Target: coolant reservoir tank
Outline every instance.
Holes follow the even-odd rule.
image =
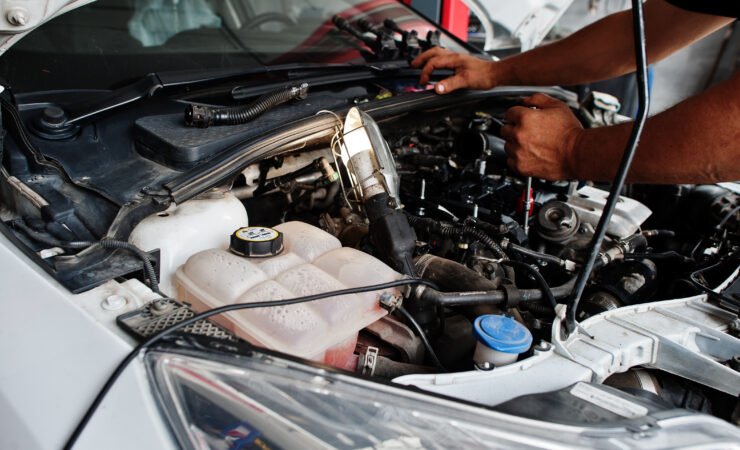
[[[394,281],[403,277],[374,257],[351,248],[344,248],[335,237],[317,228],[302,222],[287,222],[273,228],[252,229],[234,233],[244,239],[263,239],[281,237],[283,249],[274,256],[265,256],[264,249],[257,251],[259,257],[242,256],[250,253],[242,243],[236,242],[241,254],[217,248],[207,250],[194,254],[177,271],[174,278],[179,300],[191,303],[196,312],[237,303],[288,299],[336,290]],[[290,306],[259,308],[232,312],[214,317],[216,321],[251,343],[296,356],[354,370],[352,358],[359,331],[388,313],[379,306],[379,297],[384,292],[401,295],[395,288],[389,290],[339,296]]]
[[[476,347],[474,355],[474,361],[477,367],[484,368],[502,366],[515,362],[520,354],[528,350],[533,340],[531,333],[525,326],[511,318],[506,316],[489,314],[478,317],[474,322],[474,332],[478,341]]]

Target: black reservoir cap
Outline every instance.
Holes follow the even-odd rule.
[[[241,256],[259,258],[279,255],[284,250],[282,233],[272,228],[257,226],[241,227],[231,235],[230,244],[230,250],[234,253]]]

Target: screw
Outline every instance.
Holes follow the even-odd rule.
[[[153,302],[151,306],[152,310],[156,311],[157,312],[162,312],[169,308],[169,303],[165,300],[157,300]]]
[[[734,356],[730,361],[730,367],[734,370],[740,372],[740,356]]]
[[[28,21],[28,13],[26,10],[19,8],[13,8],[7,12],[6,17],[7,21],[14,26],[25,26]]]

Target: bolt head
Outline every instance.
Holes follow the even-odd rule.
[[[161,312],[166,310],[169,308],[169,304],[167,301],[161,300],[157,300],[153,302],[151,306],[154,311]]]
[[[19,8],[12,8],[7,12],[6,17],[7,22],[14,26],[25,26],[28,22],[29,14],[25,9]]]

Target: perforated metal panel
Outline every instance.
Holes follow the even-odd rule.
[[[128,332],[140,339],[146,339],[174,325],[194,316],[195,312],[185,305],[170,298],[151,303],[137,310],[122,315],[117,318],[118,324]],[[226,329],[206,318],[184,327],[181,332],[232,341],[240,340]]]

